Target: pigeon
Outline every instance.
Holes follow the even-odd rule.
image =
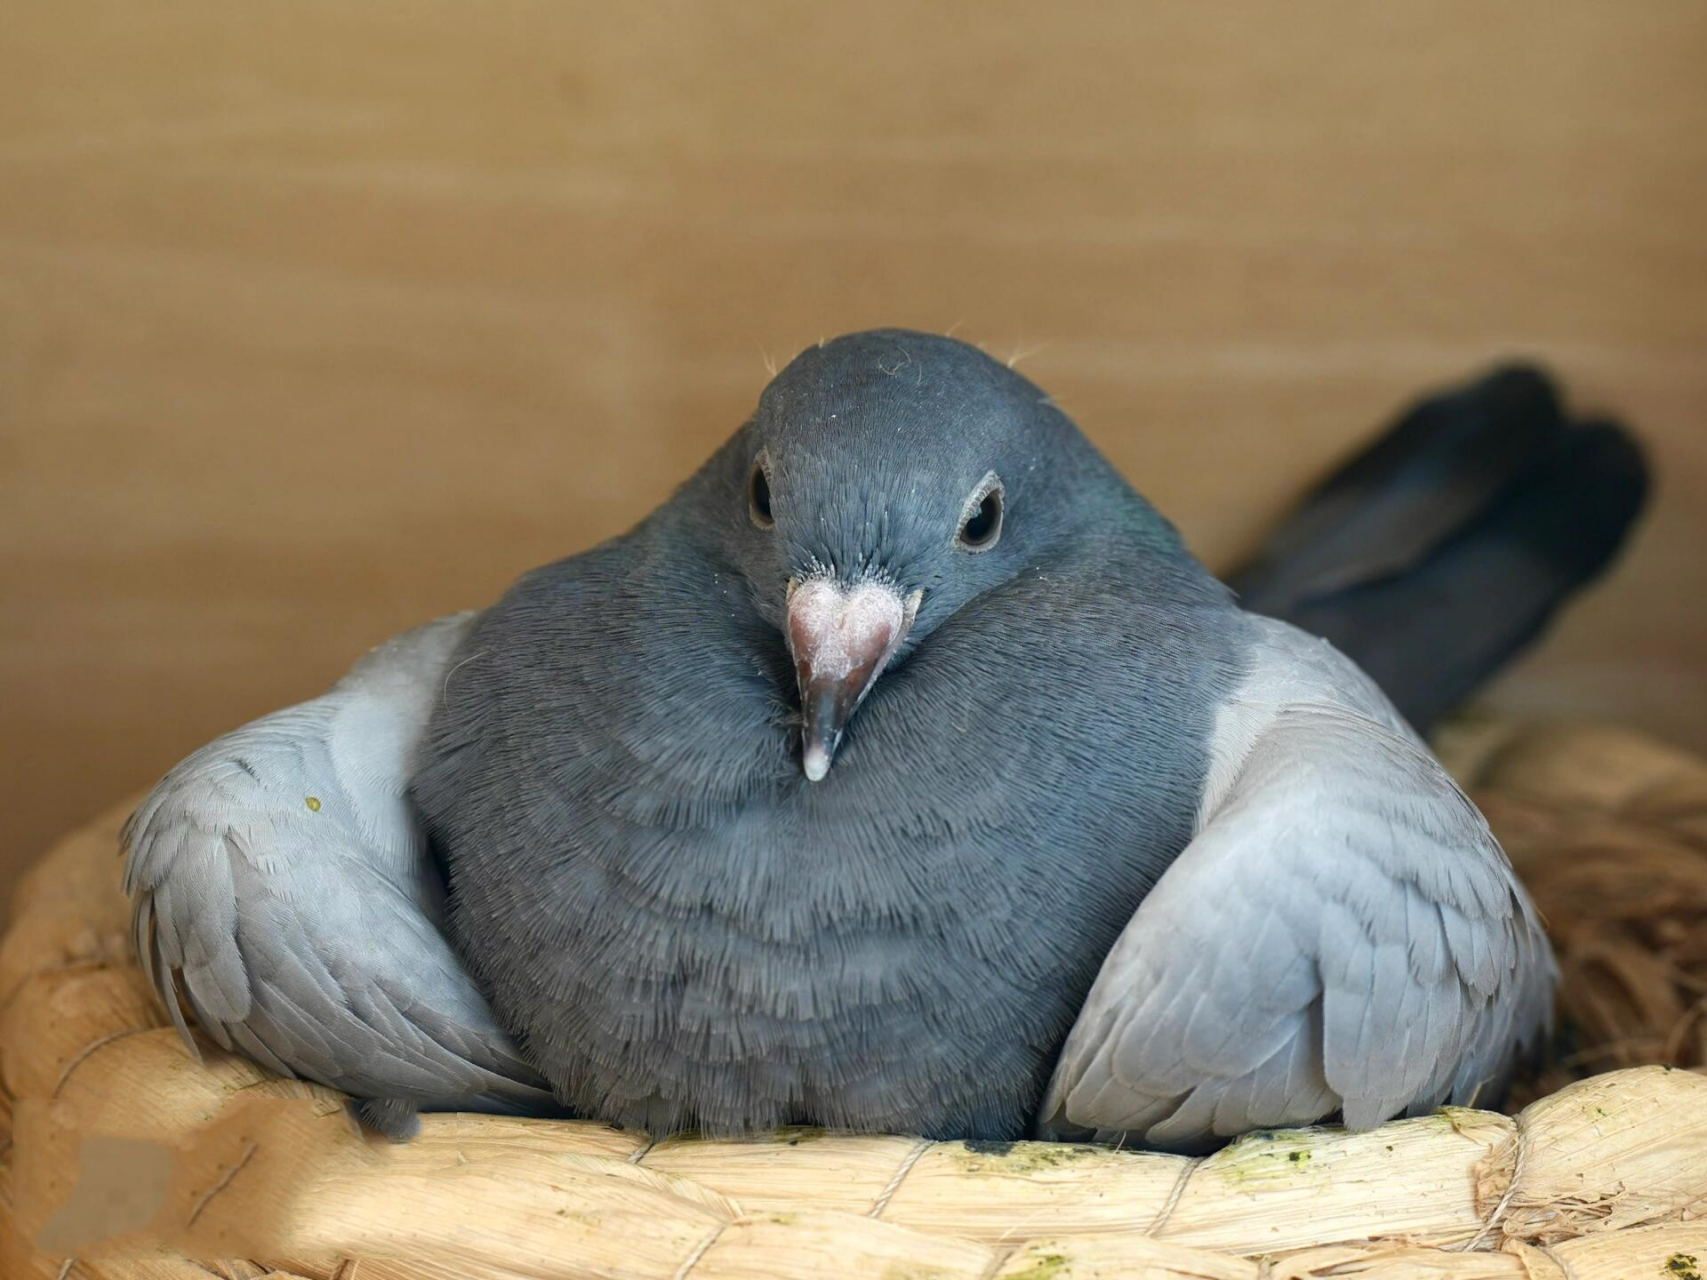
[[[411,794],[448,881],[451,941],[561,1103],[579,1113],[654,1132],[750,1133],[788,1124],[991,1140],[1081,1132],[1190,1151],[1251,1129],[1340,1118],[1353,1127],[1493,1096],[1545,1034],[1556,969],[1533,907],[1484,821],[1371,679],[1324,640],[1246,610],[1036,385],[970,345],[921,333],[876,330],[808,348],[765,388],[753,417],[665,504],[626,535],[531,573],[470,624],[419,749]]]
[[[132,899],[135,945],[148,979],[192,1051],[184,1004],[213,1040],[282,1075],[312,1079],[353,1095],[358,1120],[399,1141],[416,1133],[420,1108],[545,1115],[558,1110],[548,1085],[521,1055],[443,936],[443,885],[406,792],[411,759],[457,642],[474,618],[466,613],[418,627],[376,648],[327,694],[251,723],[203,747],[171,770],[130,817],[120,840],[128,853],[123,886]]]
[[[974,1139],[1096,1136],[1172,1150],[1202,1150],[1246,1130],[1338,1119],[1359,1128],[1447,1103],[1488,1104],[1547,1033],[1556,969],[1532,905],[1484,821],[1373,680],[1327,641],[1244,608],[1037,386],[972,346],[934,335],[884,329],[809,347],[765,388],[753,417],[666,503],[627,534],[529,574],[485,612],[440,620],[380,647],[327,695],[222,737],[174,769],[135,813],[124,836],[139,952],[181,1030],[184,1004],[214,1039],[272,1068],[345,1089],[370,1127],[405,1138],[422,1108],[581,1115],[653,1132],[753,1133],[786,1124]]]
[[[1415,728],[1424,733],[1537,639],[1568,597],[1606,570],[1646,503],[1650,475],[1640,446],[1621,425],[1607,418],[1568,421],[1552,377],[1533,365],[1508,363],[1467,385],[1427,397],[1409,409],[1383,436],[1317,485],[1253,556],[1226,575],[1245,609],[1283,619],[1329,640],[1367,671]]]

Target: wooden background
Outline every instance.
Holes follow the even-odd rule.
[[[1218,565],[1249,543],[1305,481],[1416,391],[1508,353],[1533,353],[1560,368],[1580,402],[1624,412],[1650,442],[1663,488],[1630,558],[1495,695],[1504,705],[1617,717],[1706,748],[1707,666],[1707,5],[1695,2],[961,4],[611,3],[295,0],[290,4],[68,2],[9,6],[0,47],[0,519],[1,881],[49,840],[228,726],[323,688],[366,646],[419,619],[491,599],[520,571],[617,531],[649,509],[743,417],[775,361],[823,335],[880,323],[949,328],[1025,365]]]

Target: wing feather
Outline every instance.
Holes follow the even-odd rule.
[[[1194,1150],[1250,1128],[1314,1122],[1338,1114],[1358,1129],[1450,1101],[1470,1102],[1509,1074],[1515,1054],[1536,1042],[1548,1022],[1555,967],[1531,905],[1480,815],[1414,738],[1356,709],[1309,702],[1280,709],[1258,731],[1231,784],[1187,848],[1159,881],[1112,949],[1062,1053],[1040,1116],[1043,1129],[1126,1133],[1155,1145]]]
[[[122,836],[138,957],[179,1032],[194,1048],[183,1006],[221,1047],[238,1049],[275,1072],[310,1078],[361,1097],[402,1099],[426,1106],[549,1111],[550,1092],[508,1037],[439,930],[437,879],[404,792],[412,748],[464,619],[431,624],[378,649],[328,695],[249,724],[193,754],[169,773],[134,813]]]

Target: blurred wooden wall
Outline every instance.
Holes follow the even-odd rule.
[[[74,0],[9,7],[0,55],[0,691],[4,707],[0,866],[10,867],[220,730],[323,688],[366,646],[418,619],[490,600],[520,571],[617,531],[649,509],[741,419],[775,362],[822,335],[880,323],[947,329],[1014,353],[1217,565],[1248,544],[1302,484],[1417,390],[1517,352],[1561,369],[1580,402],[1626,413],[1651,444],[1663,489],[1632,555],[1496,693],[1505,705],[1616,717],[1707,748],[1707,7],[1692,0],[1293,4],[580,3],[297,0],[289,5]]]

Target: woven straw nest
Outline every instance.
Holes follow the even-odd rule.
[[[0,958],[0,1049],[11,1131],[0,1179],[0,1273],[7,1277],[304,1277],[375,1280],[523,1277],[889,1277],[893,1280],[1035,1280],[1123,1276],[1271,1280],[1287,1277],[1707,1277],[1707,990],[1707,765],[1627,733],[1589,728],[1522,729],[1487,723],[1456,726],[1442,743],[1448,762],[1469,782],[1549,919],[1565,971],[1559,1055],[1516,1117],[1459,1109],[1353,1136],[1332,1129],[1252,1135],[1206,1160],[1042,1143],[994,1147],[793,1131],[756,1142],[648,1141],[598,1125],[430,1115],[417,1142],[397,1148],[356,1134],[335,1093],[269,1075],[208,1045],[199,1065],[165,1026],[125,948],[127,907],[117,887],[118,811],[59,845],[21,886]]]

